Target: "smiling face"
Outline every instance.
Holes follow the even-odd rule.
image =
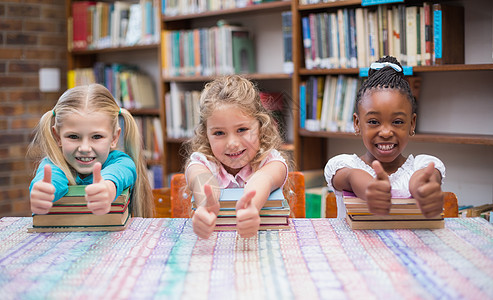
[[[92,173],[95,163],[98,162],[104,164],[112,148],[114,149],[117,145],[120,129],[115,132],[110,120],[107,115],[99,112],[83,112],[68,115],[64,120],[58,131],[54,127],[53,130],[59,146],[67,163],[78,172],[82,178]]]
[[[416,120],[416,114],[412,112],[412,106],[407,96],[396,90],[387,89],[369,91],[364,96],[358,106],[358,113],[354,115],[354,127],[356,131],[361,133],[367,152],[362,158],[366,163],[371,165],[371,162],[376,159],[381,162],[384,169],[387,173],[393,173],[400,167],[405,160],[402,153],[408,142],[410,134],[415,130]]]
[[[229,173],[235,175],[246,165],[251,162],[259,150],[260,145],[259,138],[259,123],[256,119],[244,114],[242,110],[231,104],[225,104],[215,109],[215,110],[207,120],[207,137],[211,146],[212,151],[214,155],[222,164]]]

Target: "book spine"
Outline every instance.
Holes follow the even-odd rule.
[[[417,16],[417,6],[410,6],[406,8],[406,43],[407,49],[406,47],[407,57],[407,64],[411,66],[417,66],[417,28],[416,24]]]
[[[294,72],[293,58],[292,53],[292,15],[291,10],[287,12],[282,12],[282,27],[284,52],[283,71],[284,73],[291,74]]]
[[[304,82],[300,85],[299,90],[299,102],[300,100],[299,107],[299,111],[300,117],[299,115],[300,121],[300,128],[305,128],[306,112],[306,83]]]
[[[428,2],[424,2],[423,4],[424,14],[425,34],[424,38],[425,42],[425,50],[424,59],[425,65],[432,65],[432,42],[433,33],[431,4]]]
[[[400,51],[401,49],[400,61],[402,65],[406,65],[408,64],[407,53],[407,42],[406,38],[407,34],[406,29],[406,8],[403,4],[398,6],[400,21]]]
[[[309,19],[308,17],[304,17],[303,16],[302,21],[303,42],[303,43],[305,59],[305,65],[306,69],[312,69],[313,67],[313,61],[311,55],[312,42],[310,34],[310,30]]]
[[[310,29],[311,45],[311,56],[313,64],[313,68],[319,68],[320,64],[320,56],[318,44],[319,44],[318,33],[318,28],[316,20],[316,14],[309,14],[309,25]]]
[[[434,35],[433,39],[435,56],[435,64],[464,64],[464,11],[463,7],[443,4],[433,4],[433,31]]]

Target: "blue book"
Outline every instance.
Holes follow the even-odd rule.
[[[284,200],[282,205],[278,207],[269,207],[265,206],[260,210],[259,215],[262,217],[274,216],[285,217],[289,217],[291,212],[287,200]],[[223,217],[236,216],[236,208],[234,207],[221,207],[219,212],[218,217]]]
[[[299,107],[300,121],[300,128],[305,128],[306,114],[306,86],[304,83],[300,85],[299,92],[300,93],[299,98]]]
[[[311,49],[312,45],[310,30],[309,18],[307,17],[303,17],[302,20],[302,25],[303,43],[305,58],[305,68],[310,69],[312,69],[313,65],[313,60],[311,55],[312,51]]]
[[[236,208],[236,202],[243,196],[244,188],[228,188],[226,189],[221,189],[220,201],[220,205],[221,209],[228,208]],[[271,192],[271,193],[264,206],[266,208],[280,208],[284,207],[287,203],[285,199],[281,187]],[[192,205],[196,207],[194,198],[192,196]]]

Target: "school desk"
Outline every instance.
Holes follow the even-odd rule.
[[[351,231],[344,220],[332,219],[291,219],[291,230],[259,232],[257,238],[241,239],[234,232],[216,232],[207,240],[197,238],[192,229],[190,219],[151,219],[135,218],[124,232],[27,233],[27,227],[32,225],[32,218],[6,217],[0,220],[0,298],[5,299],[199,299],[329,299],[493,299],[493,225],[480,218],[460,218],[446,219],[444,229],[432,230],[383,230]]]

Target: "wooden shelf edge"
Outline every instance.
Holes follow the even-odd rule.
[[[472,71],[489,70],[493,70],[493,64],[455,64],[451,65],[445,65],[423,66],[419,66],[413,67],[413,72],[419,73],[422,72],[438,72],[461,71]]]
[[[167,137],[165,140],[166,143],[176,144],[180,144],[185,142],[190,138],[171,138]]]
[[[159,116],[160,114],[159,108],[133,108],[131,109],[127,109],[132,115],[137,116],[150,115],[155,116]]]
[[[301,11],[308,10],[314,10],[327,8],[334,7],[342,7],[354,5],[361,5],[362,1],[360,0],[341,0],[337,1],[324,3],[311,4],[303,5],[299,5],[298,9]]]
[[[225,76],[227,75],[215,75],[211,76],[177,76],[167,77],[163,76],[163,82],[204,82],[211,81],[218,77]],[[259,73],[253,74],[237,74],[253,80],[270,80],[289,79],[293,78],[291,74],[279,73],[268,74]]]
[[[275,11],[290,10],[291,8],[291,1],[276,1],[272,2],[268,2],[259,4],[250,5],[245,7],[212,11],[210,11],[194,14],[171,16],[162,15],[162,21],[166,23],[167,22],[179,21],[192,19],[203,18],[209,18],[221,16],[225,16],[239,14],[251,13],[259,11],[263,11],[264,12],[268,11],[277,12]]]
[[[493,64],[455,64],[451,65],[444,65],[422,66],[417,66],[413,67],[413,73],[443,72],[470,71],[493,70]],[[345,68],[323,69],[310,69],[302,68],[298,73],[303,76],[315,75],[313,76],[320,75],[342,74],[355,75],[359,75],[359,68]]]
[[[486,135],[464,134],[459,134],[437,133],[420,133],[411,138],[412,141],[427,142],[441,143],[456,144],[481,145],[493,146],[493,135]]]
[[[158,50],[160,46],[159,44],[155,43],[153,44],[137,45],[133,46],[115,47],[107,48],[95,49],[77,50],[73,50],[69,51],[70,55],[86,55],[104,53],[113,53],[129,51],[137,51],[149,49],[152,50]]]
[[[308,69],[302,68],[304,69],[300,69],[299,74],[303,76],[307,76],[312,75],[316,76],[317,75],[324,75],[339,74],[358,75],[359,73],[359,69],[357,68],[347,68],[327,69]]]
[[[411,141],[422,142],[428,142],[450,144],[457,144],[480,145],[493,146],[493,135],[485,135],[463,134],[439,133],[421,133],[411,137]],[[353,139],[360,139],[360,136],[356,136],[352,133],[342,132],[311,131],[304,129],[299,129],[299,135],[303,137],[330,138]]]

